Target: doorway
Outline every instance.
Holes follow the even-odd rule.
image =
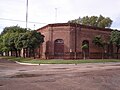
[[[54,42],[54,53],[55,59],[63,59],[64,57],[64,40],[62,39],[56,39]]]

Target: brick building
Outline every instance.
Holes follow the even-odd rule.
[[[83,57],[83,52],[82,48],[81,48],[83,44],[87,44],[88,46],[87,50],[86,51],[86,58],[90,59],[97,58],[101,58],[103,54],[102,55],[102,51],[104,54],[104,58],[111,58],[115,58],[115,54],[114,57],[113,56],[113,55],[116,51],[116,47],[111,45],[109,45],[107,44],[110,37],[110,32],[111,34],[112,29],[104,29],[96,27],[82,25],[78,24],[66,23],[59,23],[55,24],[49,24],[37,30],[39,32],[40,32],[45,36],[44,40],[45,40],[43,44],[40,47],[41,58],[52,59],[82,59]],[[103,49],[97,46],[92,43],[94,37],[98,35],[101,35],[104,42],[106,42],[105,50],[103,52]],[[119,57],[120,59],[120,56]]]

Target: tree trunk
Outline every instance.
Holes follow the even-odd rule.
[[[30,48],[28,48],[28,56],[30,59]]]
[[[13,53],[11,49],[11,56],[13,56]]]
[[[9,50],[7,53],[7,56],[9,56]]]
[[[21,50],[18,50],[18,56],[21,57]]]
[[[9,51],[9,56],[11,56],[11,51]]]
[[[119,47],[117,47],[117,60],[118,58]]]
[[[83,59],[86,60],[86,53],[87,52],[83,51]]]
[[[3,57],[3,52],[1,54]]]
[[[32,52],[30,47],[29,52],[29,57],[32,57],[32,53],[30,52]]]
[[[28,48],[26,48],[26,57],[28,57]]]
[[[17,49],[15,49],[16,57],[18,57],[18,54]]]
[[[35,55],[35,49],[33,49],[33,54],[34,60],[36,58]]]
[[[39,59],[40,57],[40,45],[39,47]]]
[[[23,56],[25,59],[25,48],[23,48]]]

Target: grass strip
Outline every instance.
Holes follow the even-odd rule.
[[[1,58],[9,60],[21,62],[26,63],[39,64],[74,64],[87,63],[101,63],[114,62],[120,62],[120,59],[93,59],[81,60],[83,59],[79,60],[56,60],[58,59],[54,60],[56,59],[52,60],[48,60],[34,59],[30,58],[16,57],[1,57]]]

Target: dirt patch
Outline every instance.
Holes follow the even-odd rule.
[[[0,87],[4,85],[0,84]]]
[[[85,68],[94,68],[92,66],[88,66]]]
[[[26,70],[18,70],[21,71],[28,71]]]
[[[55,69],[62,69],[60,70],[64,69],[64,70],[69,68],[52,68]]]
[[[120,66],[120,64],[115,64],[117,65],[111,65],[114,66]]]
[[[1,74],[0,81],[0,90],[120,90],[120,68],[118,63],[111,64],[87,64],[69,65],[49,65],[31,66],[27,66],[11,63],[0,63],[0,76]]]
[[[43,82],[55,82],[57,80],[53,78],[46,78],[48,79],[38,80],[34,81],[34,83]]]
[[[55,74],[32,74],[22,73],[20,74],[15,75],[8,77],[11,78],[25,78],[34,77],[47,76],[51,76]]]
[[[16,63],[16,62],[9,60],[4,59],[0,59],[0,63]]]

